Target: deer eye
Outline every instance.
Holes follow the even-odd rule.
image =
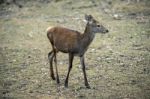
[[[97,27],[100,27],[100,25],[97,25]]]

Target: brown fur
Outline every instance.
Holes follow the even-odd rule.
[[[65,52],[65,53],[70,52],[75,52],[74,48],[75,49],[78,49],[80,40],[82,38],[82,34],[78,32],[68,29],[60,27],[54,27],[52,28],[47,31],[47,35],[51,43],[55,50]]]
[[[50,63],[50,70],[52,79],[56,80],[55,79],[55,78],[53,70],[53,64],[52,62],[54,57],[55,65],[56,69],[57,83],[59,83],[59,77],[57,67],[57,60],[56,55],[58,51],[64,52],[65,53],[69,53],[69,64],[68,73],[65,81],[65,85],[67,88],[68,84],[68,80],[70,71],[71,71],[73,59],[75,55],[79,56],[80,58],[81,63],[84,76],[85,84],[86,87],[89,88],[91,88],[90,87],[87,80],[85,69],[84,58],[84,54],[88,48],[88,47],[94,38],[95,37],[95,33],[100,32],[104,33],[108,32],[108,30],[102,26],[98,24],[98,20],[97,22],[91,15],[87,16],[85,18],[87,21],[86,27],[84,33],[81,33],[77,31],[61,27],[49,27],[47,30],[47,36],[50,41],[50,42],[52,46],[52,50],[48,55],[48,56]]]

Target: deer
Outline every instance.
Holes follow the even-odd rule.
[[[59,52],[68,53],[69,57],[69,63],[67,75],[66,77],[64,86],[67,88],[68,86],[68,81],[70,72],[72,68],[72,64],[73,62],[74,56],[76,56],[80,57],[80,60],[84,77],[84,80],[86,88],[90,88],[90,86],[88,82],[85,68],[84,55],[94,38],[96,33],[102,33],[104,34],[109,32],[108,29],[107,29],[95,19],[94,19],[92,15],[85,15],[86,26],[84,32],[85,33],[81,33],[75,30],[70,29],[63,27],[58,26],[52,27],[48,27],[46,31],[47,31],[47,36],[51,44],[52,48],[52,49],[48,54],[48,58],[50,65],[50,75],[53,80],[56,80],[56,83],[59,84],[60,82],[58,73],[57,62],[57,53]],[[55,77],[53,69],[53,61],[55,62],[56,78]]]

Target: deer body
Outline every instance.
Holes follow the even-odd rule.
[[[91,33],[92,34],[88,34],[88,32],[86,32],[82,34],[80,32],[76,31],[61,27],[55,27],[51,28],[49,31],[48,29],[48,33],[47,35],[51,43],[53,44],[57,51],[61,51],[62,52],[67,53],[69,52],[74,54],[78,56],[82,56],[87,49],[90,44],[92,41],[95,35]]]
[[[68,73],[65,82],[65,87],[68,87],[68,80],[69,76],[72,66],[72,64],[74,56],[79,56],[80,58],[81,63],[84,76],[85,84],[86,87],[89,88],[90,88],[89,84],[88,83],[85,70],[84,55],[84,54],[88,48],[88,47],[94,38],[95,37],[95,33],[100,32],[104,33],[108,32],[108,30],[102,26],[100,26],[96,20],[90,15],[86,17],[87,22],[84,33],[81,33],[77,31],[61,27],[56,27],[48,28],[47,31],[47,36],[52,46],[52,50],[48,55],[49,60],[50,64],[50,71],[52,79],[55,80],[55,78],[53,70],[53,57],[54,59],[56,69],[56,73],[57,83],[59,83],[59,77],[57,67],[57,62],[56,53],[60,51],[65,53],[69,53],[69,64]]]

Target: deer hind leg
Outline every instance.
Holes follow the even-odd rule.
[[[90,88],[89,84],[88,83],[87,77],[86,76],[85,65],[84,60],[84,56],[81,56],[80,59],[81,63],[84,76],[85,84],[86,88]]]
[[[72,64],[74,56],[72,55],[74,54],[69,53],[69,63],[68,72],[65,82],[65,87],[68,87],[68,80],[70,72],[72,68]]]
[[[54,59],[56,71],[56,81],[58,85],[60,82],[58,73],[57,64],[57,60],[56,53],[58,52],[54,51]]]
[[[48,53],[48,57],[50,66],[50,75],[53,80],[55,80],[55,78],[53,68],[53,64],[54,52],[52,51]]]

